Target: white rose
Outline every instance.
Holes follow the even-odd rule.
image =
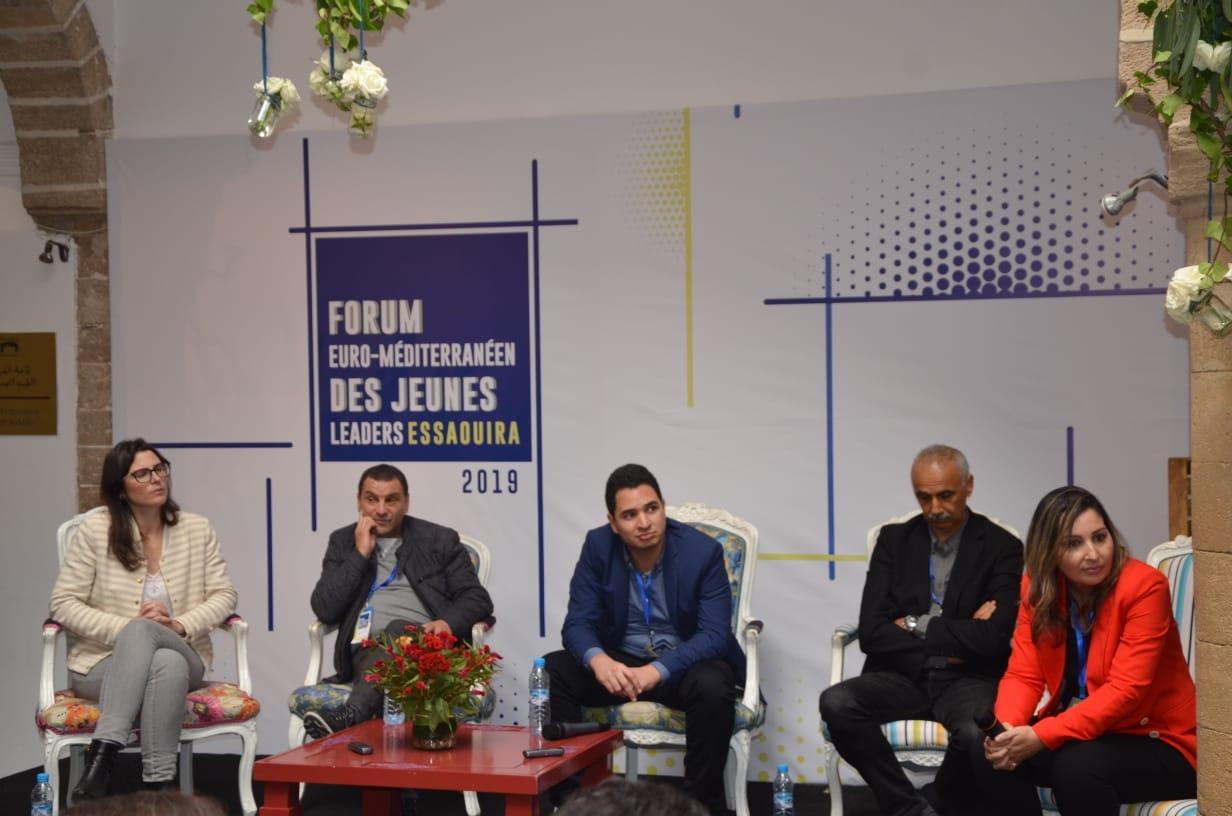
[[[340,82],[343,91],[349,94],[375,101],[382,99],[388,91],[387,82],[382,69],[371,61],[365,60],[349,67],[344,74]]]
[[[1191,297],[1188,289],[1174,280],[1168,284],[1165,300],[1165,309],[1169,316],[1178,321],[1188,323],[1193,319],[1189,308],[1191,301]]]
[[[300,102],[300,97],[298,91],[294,85],[289,79],[270,76],[267,81],[268,89],[270,94],[279,96],[283,110],[296,107]]]
[[[340,74],[346,70],[352,63],[350,56],[345,50],[334,49],[333,54],[333,63],[334,71]],[[330,50],[326,49],[319,60],[314,64],[320,69],[322,73],[328,75],[330,68]]]
[[[1211,71],[1215,73],[1222,73],[1232,57],[1232,42],[1226,41],[1215,46],[1200,39],[1196,46],[1194,56],[1194,64],[1197,68]]]
[[[1174,273],[1170,283],[1170,289],[1174,284],[1191,299],[1195,298],[1204,287],[1206,282],[1197,265],[1191,265],[1177,269]]]

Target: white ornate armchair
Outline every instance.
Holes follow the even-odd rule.
[[[1173,613],[1178,625],[1182,648],[1189,665],[1191,676],[1194,672],[1194,595],[1192,542],[1189,536],[1179,536],[1173,541],[1166,542],[1153,548],[1148,555],[1147,563],[1160,570],[1167,576],[1172,595]],[[1121,806],[1120,816],[1198,816],[1197,799],[1187,799],[1126,804]],[[1044,814],[1059,813],[1051,789],[1039,788],[1039,794]]]
[[[307,737],[302,717],[310,711],[326,711],[339,709],[344,705],[351,690],[350,684],[321,682],[323,666],[326,660],[325,637],[337,630],[337,625],[328,625],[318,620],[311,623],[308,630],[309,646],[309,661],[303,685],[292,692],[288,701],[290,716],[288,735],[289,746],[303,745]],[[490,550],[481,542],[464,534],[459,537],[470,558],[480,584],[486,587],[492,564]],[[479,622],[472,627],[471,640],[477,646],[483,645],[491,626],[490,622]],[[465,790],[464,795],[468,816],[478,816],[480,811],[477,794]],[[495,705],[495,695],[487,694],[483,699],[478,720],[483,721],[490,717]]]
[[[899,762],[916,781],[925,781],[934,776],[941,763],[948,745],[948,733],[940,723],[927,720],[903,720],[883,724],[882,729]],[[840,774],[841,757],[830,740],[828,730],[823,721],[822,728],[826,773],[831,805],[830,816],[843,816],[842,788]],[[856,624],[841,624],[836,628],[832,637],[831,673],[829,686],[833,686],[843,681],[845,672],[845,649],[859,638]],[[888,519],[870,529],[866,538],[867,554],[871,556],[882,528],[886,525],[907,522],[921,512],[917,510],[900,516]],[[1020,539],[1019,532],[1009,525],[995,518],[989,517],[991,521]]]
[[[730,754],[725,770],[726,803],[740,816],[748,816],[747,779],[751,740],[765,720],[765,704],[761,701],[757,644],[764,623],[753,618],[750,611],[758,544],[758,533],[755,527],[723,510],[698,503],[690,503],[677,507],[668,507],[667,512],[670,518],[690,525],[717,540],[722,546],[733,598],[732,629],[747,658],[747,667],[742,698],[736,702],[736,722],[729,744]],[[585,718],[624,730],[625,770],[627,778],[636,779],[638,774],[638,754],[640,749],[666,749],[683,751],[685,747],[685,713],[654,702],[640,701],[616,706],[583,709]]]
[[[187,794],[193,793],[192,746],[194,741],[221,735],[240,736],[242,746],[238,775],[240,803],[246,816],[257,812],[251,781],[257,746],[256,718],[260,710],[259,702],[251,696],[252,687],[247,654],[247,622],[235,614],[220,627],[234,637],[238,683],[211,681],[187,694],[179,751],[180,790]],[[60,812],[59,783],[59,758],[65,748],[70,749],[69,792],[75,786],[84,769],[84,752],[92,737],[99,715],[98,702],[75,697],[69,690],[56,691],[56,643],[65,630],[57,621],[49,620],[43,624],[43,645],[36,724],[44,744],[44,767],[56,796],[53,805],[55,814]],[[58,556],[61,564],[73,536],[87,514],[79,514],[60,526],[57,535]],[[129,739],[130,746],[138,741],[139,734],[135,728]],[[91,509],[88,513],[103,512],[102,507]]]

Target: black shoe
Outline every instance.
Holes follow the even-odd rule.
[[[117,743],[101,740],[93,740],[88,748],[83,776],[73,790],[71,796],[72,802],[100,799],[107,795],[112,768],[117,754],[122,746]]]
[[[312,739],[319,739],[352,726],[366,719],[359,710],[350,704],[347,704],[335,711],[313,711],[304,715],[303,719],[305,730]]]

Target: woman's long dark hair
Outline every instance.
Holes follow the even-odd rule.
[[[101,478],[100,497],[110,513],[109,551],[128,571],[135,571],[142,561],[137,552],[132,532],[134,518],[125,493],[124,481],[137,454],[143,451],[151,451],[164,464],[171,464],[160,452],[141,438],[122,441],[115,445],[104,459]],[[174,526],[178,521],[179,506],[171,497],[170,483],[168,479],[166,500],[160,509],[162,520],[165,526]]]
[[[1025,568],[1030,581],[1028,597],[1023,600],[1033,609],[1032,638],[1038,643],[1047,635],[1063,638],[1068,624],[1068,610],[1059,608],[1060,586],[1058,568],[1062,552],[1078,517],[1088,510],[1094,510],[1102,519],[1114,542],[1113,564],[1108,576],[1093,592],[1094,607],[1110,593],[1128,556],[1126,544],[1099,499],[1083,488],[1074,485],[1053,489],[1040,500],[1030,524],[1025,549]]]

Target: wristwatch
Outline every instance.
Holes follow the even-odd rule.
[[[916,632],[919,621],[917,616],[913,615],[907,615],[904,619],[905,627],[907,632],[913,634]]]

